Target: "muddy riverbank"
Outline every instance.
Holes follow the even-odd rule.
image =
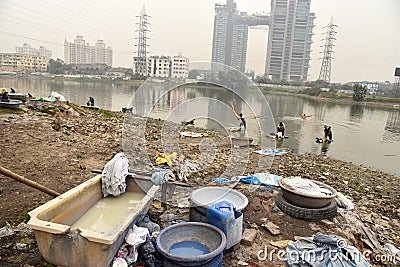
[[[124,114],[83,109],[63,103],[54,104],[34,103],[27,103],[21,112],[11,112],[0,109],[1,166],[58,192],[63,193],[94,176],[91,170],[101,170],[114,155],[122,150],[122,139]],[[350,197],[357,208],[350,212],[369,230],[381,247],[389,243],[400,247],[400,201],[398,183],[399,177],[323,156],[307,154],[300,155],[289,152],[285,155],[273,158],[271,167],[267,171],[284,177],[299,176],[327,183],[343,194]],[[242,245],[225,253],[224,262],[227,266],[239,266],[244,263],[254,266],[279,266],[283,263],[278,259],[268,263],[257,260],[257,252],[272,241],[293,239],[297,236],[310,236],[318,232],[342,236],[361,250],[368,249],[365,235],[358,228],[347,221],[348,212],[341,210],[333,224],[311,223],[292,218],[281,212],[272,211],[278,190],[268,191],[253,190],[249,185],[239,184],[235,187],[249,198],[249,204],[244,213],[245,228],[256,230],[258,238],[252,246]],[[0,228],[8,222],[15,227],[21,223],[29,220],[28,211],[50,200],[53,197],[0,174]],[[22,229],[11,236],[0,238],[0,265],[5,266],[43,266],[43,261],[37,248],[32,232]],[[196,187],[210,184],[212,178],[220,177],[230,160],[227,156],[232,149],[229,138],[202,129],[215,144],[216,155],[211,164],[194,175],[189,175],[184,183]],[[148,153],[155,154],[159,149],[161,120],[149,119],[146,125],[146,134]],[[200,160],[198,151],[202,139],[180,138],[179,145],[185,157],[195,162]],[[261,226],[266,221],[271,221],[280,227],[281,235],[273,236]],[[244,174],[253,174],[257,167],[257,154],[252,152]],[[189,210],[171,206],[169,212],[175,213],[178,218],[186,219]],[[151,211],[153,221],[158,221],[163,211],[154,207]],[[186,131],[201,131],[190,126]]]

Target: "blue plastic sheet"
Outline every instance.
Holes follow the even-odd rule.
[[[280,176],[268,173],[256,173],[256,174],[240,178],[240,181],[247,184],[261,185],[272,186],[279,186],[279,180],[283,179],[282,178],[282,176]]]
[[[212,182],[222,184],[226,184],[224,183],[230,182],[230,179],[226,178],[212,178]]]

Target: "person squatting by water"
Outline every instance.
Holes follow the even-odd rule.
[[[283,137],[285,134],[285,126],[283,122],[280,122],[278,126],[277,127],[277,131],[276,136],[279,137]]]
[[[87,106],[94,106],[94,98],[93,97],[89,97],[89,99],[87,103]]]
[[[327,141],[331,142],[332,140],[332,131],[331,126],[325,125],[324,126],[324,133],[323,142],[327,142]]]

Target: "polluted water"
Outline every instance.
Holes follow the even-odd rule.
[[[101,199],[81,217],[71,226],[71,230],[77,229],[77,228],[90,230],[101,233],[107,232],[114,228],[118,224],[119,224],[124,217],[140,202],[145,195],[144,193],[125,192],[125,193],[116,197],[110,196]]]
[[[169,253],[170,253],[176,256],[183,257],[191,257],[203,255],[207,254],[210,252],[208,248],[202,244],[198,242],[190,241],[184,241],[175,244],[171,246]]]

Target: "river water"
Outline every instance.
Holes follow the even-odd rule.
[[[292,149],[296,152],[327,155],[334,158],[370,167],[391,173],[400,177],[400,110],[322,102],[298,96],[292,96],[272,94],[266,94],[267,103],[255,95],[251,90],[242,94],[244,102],[237,96],[221,88],[210,88],[188,85],[183,88],[175,89],[166,94],[162,84],[157,85],[145,91],[140,99],[140,107],[131,101],[138,88],[137,84],[125,82],[80,82],[34,78],[30,77],[15,79],[0,77],[0,87],[13,88],[22,93],[29,93],[38,97],[46,97],[53,91],[60,93],[68,100],[77,104],[84,105],[91,95],[95,100],[95,105],[103,109],[118,111],[133,104],[135,113],[178,122],[195,118],[195,125],[224,132],[226,127],[238,126],[238,122],[230,108],[231,103],[237,113],[242,112],[247,120],[247,134],[258,142],[260,138],[265,138],[264,133],[260,135],[258,129],[260,125],[268,125],[264,130],[272,132],[279,121],[285,122],[286,134],[289,138],[277,143],[278,147]],[[324,124],[332,126],[334,143],[328,144],[320,144],[315,142],[315,137],[322,137]],[[301,119],[298,115],[303,113],[313,116],[305,120]],[[271,146],[275,146],[275,141],[271,140]]]

